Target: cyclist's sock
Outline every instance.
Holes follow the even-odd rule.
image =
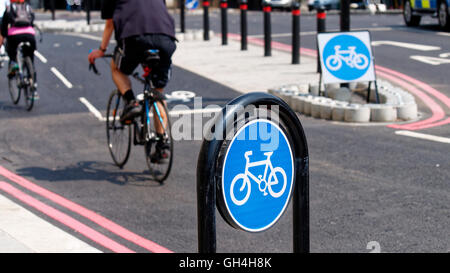
[[[128,103],[133,100],[135,100],[135,97],[133,92],[130,88],[130,90],[126,91],[124,95],[123,96],[126,102]]]

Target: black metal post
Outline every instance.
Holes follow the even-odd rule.
[[[340,29],[342,32],[349,31],[350,31],[350,0],[341,0],[340,15]]]
[[[322,6],[317,9],[317,31],[318,33],[322,33],[326,31],[326,12],[324,7]],[[318,54],[317,61],[317,72],[320,73],[321,73],[320,59],[319,52],[319,48],[318,48],[317,49]],[[317,48],[318,46],[318,44],[317,42]]]
[[[228,5],[227,0],[221,0],[220,4],[221,12],[221,22],[222,40],[222,45],[226,45],[228,44],[227,40],[228,41],[227,37],[228,37],[227,18],[227,11]]]
[[[248,10],[247,0],[242,0],[240,1],[241,19],[241,43],[241,50],[247,50],[247,8]]]
[[[205,41],[210,40],[209,33],[209,8],[210,4],[208,0],[204,0],[203,3],[203,18],[204,36],[203,34],[204,38]]]
[[[345,32],[350,31],[350,0],[341,0],[340,7],[340,28],[341,32]],[[342,83],[341,82],[340,87],[349,87],[349,84],[347,83]]]
[[[91,1],[89,0],[85,0],[86,17],[87,21],[87,25],[90,25],[91,16],[90,15],[91,5]]]
[[[290,124],[286,129],[293,141],[293,151],[295,159],[295,167],[296,173],[293,194],[293,249],[294,253],[309,253],[310,249],[310,232],[309,225],[310,221],[309,206],[309,157],[307,141],[303,128],[295,112],[284,102],[270,94],[256,92],[243,95],[230,102],[222,110],[222,115],[215,121],[214,125],[217,136],[227,136],[229,124],[234,122],[236,113],[240,114],[239,109],[244,109],[250,105],[260,107],[265,107],[270,106],[276,108],[280,117],[284,124]],[[220,201],[220,197],[216,196],[217,190],[216,186],[218,169],[217,162],[223,147],[223,138],[218,139],[212,136],[211,140],[205,140],[202,145],[199,156],[197,166],[197,193],[198,247],[199,253],[216,253],[216,221],[215,217],[216,201]],[[217,209],[221,210],[220,204]]]
[[[300,6],[299,2],[295,1],[292,6],[292,37],[292,64],[299,64],[300,62]]]
[[[271,56],[271,5],[269,1],[264,1],[263,4],[264,24],[264,56]]]
[[[50,7],[52,15],[52,20],[55,20],[55,0],[51,0],[50,5]]]
[[[185,33],[185,0],[181,0],[179,1],[180,15],[180,29],[181,33]]]

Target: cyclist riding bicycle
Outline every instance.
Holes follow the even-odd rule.
[[[170,78],[171,74],[171,58],[176,48],[175,29],[174,21],[168,11],[164,0],[109,0],[102,2],[101,16],[106,22],[101,44],[98,50],[93,50],[88,57],[90,63],[93,64],[97,58],[103,57],[106,51],[113,32],[114,32],[117,45],[114,51],[114,57],[111,63],[112,78],[119,91],[127,103],[120,120],[124,123],[129,123],[142,112],[141,106],[135,97],[129,77],[138,66],[144,59],[145,50],[154,49],[159,50],[160,61],[158,67],[152,69],[152,82],[156,90],[162,93]],[[164,129],[159,122],[155,122],[156,131],[161,137],[164,133]],[[164,122],[167,123],[167,113],[161,113]],[[157,148],[157,153],[160,153]]]
[[[6,9],[3,15],[1,27],[0,45],[2,45],[5,38],[7,39],[6,50],[10,60],[8,77],[10,78],[14,76],[15,72],[19,69],[17,63],[17,51],[19,44],[27,42],[28,46],[23,47],[23,55],[31,58],[31,59],[34,64],[34,52],[36,49],[36,43],[34,25],[34,14],[29,4],[24,1],[26,0],[10,0],[11,4]],[[36,74],[35,72],[34,77],[35,81],[32,88],[37,89]],[[35,92],[35,98],[37,98],[37,92]]]

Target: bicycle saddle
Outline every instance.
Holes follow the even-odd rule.
[[[144,60],[142,63],[142,64],[144,67],[153,68],[158,66],[160,61],[159,50],[153,49],[149,49],[151,50],[146,50],[144,53]]]

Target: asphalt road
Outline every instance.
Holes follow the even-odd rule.
[[[104,124],[90,114],[80,100],[83,96],[104,115],[108,94],[113,88],[106,64],[98,64],[103,76],[98,77],[87,70],[86,60],[89,49],[98,47],[98,42],[71,36],[48,34],[37,49],[49,62],[36,61],[41,99],[30,114],[21,106],[13,106],[9,97],[5,72],[0,73],[0,117],[0,165],[44,188],[95,212],[139,235],[176,252],[197,252],[196,165],[201,141],[181,141],[176,143],[174,167],[169,178],[163,186],[149,180],[142,147],[133,147],[129,163],[121,170],[113,165],[107,149]],[[364,126],[344,125],[300,116],[309,143],[310,163],[311,252],[368,252],[367,244],[372,241],[380,242],[381,252],[449,252],[450,248],[448,233],[450,224],[450,165],[448,144],[397,136],[392,129],[382,126]],[[244,233],[231,228],[217,215],[217,252],[292,252],[291,206],[287,212],[273,228],[266,232],[255,234]],[[428,44],[441,47],[441,51],[417,53],[432,56],[450,50],[448,37],[440,35],[430,26],[414,29],[405,29],[400,16],[354,16],[351,25],[363,28],[392,28],[371,32],[375,40],[390,40]],[[448,96],[450,91],[445,69],[449,64],[430,66],[408,58],[414,52],[389,46],[375,47],[377,63],[417,78],[437,88]],[[203,102],[222,105],[240,94],[215,82],[175,67],[172,80],[166,90],[190,90],[203,97]],[[129,242],[68,209],[54,203],[25,188],[25,192],[73,217],[134,251],[145,252],[149,250]],[[103,251],[110,251],[25,204],[28,209],[50,222]],[[290,28],[290,16],[278,12],[273,19],[273,33],[288,33]],[[262,31],[259,14],[250,18],[249,35],[260,35]],[[53,66],[69,79],[74,88],[68,89],[50,70]],[[446,137],[450,136],[449,125],[423,131]],[[314,31],[314,17],[302,18],[302,31]],[[315,35],[303,35],[302,47],[314,48]],[[201,23],[201,16],[188,18],[188,27]],[[230,27],[230,32],[239,33],[236,19]],[[338,25],[338,18],[330,18],[327,26]],[[280,36],[274,40],[287,43],[289,38]],[[211,23],[213,30],[219,26],[217,20]],[[427,116],[427,108],[421,107],[421,111]],[[14,184],[10,179],[0,177],[4,181]]]

